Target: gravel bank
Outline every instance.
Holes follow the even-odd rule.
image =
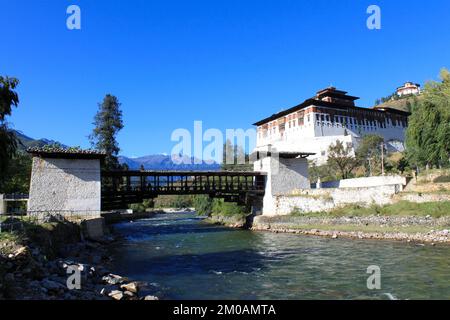
[[[359,239],[375,239],[394,240],[412,242],[437,243],[450,243],[450,217],[446,217],[437,219],[430,217],[416,217],[412,216],[396,217],[377,216],[357,217],[342,217],[332,218],[310,217],[287,216],[267,217],[259,216],[254,219],[252,229],[256,231],[264,231],[294,233],[298,234],[322,236],[334,238],[345,237]]]

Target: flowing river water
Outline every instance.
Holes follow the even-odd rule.
[[[192,213],[160,214],[150,219],[118,224],[113,228],[124,238],[112,250],[113,268],[118,273],[135,280],[151,283],[160,297],[167,299],[450,299],[450,246],[437,246],[410,244],[401,242],[337,239],[232,229],[209,224]],[[367,268],[373,264],[381,268],[381,290],[371,290],[367,289]]]

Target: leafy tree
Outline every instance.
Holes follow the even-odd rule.
[[[368,176],[381,172],[381,148],[384,138],[378,135],[372,134],[364,136],[356,152],[356,157],[359,163],[363,164],[367,177]]]
[[[14,157],[7,169],[5,173],[2,185],[0,189],[0,193],[28,193],[29,189],[31,173],[31,168],[32,160],[30,156],[24,152],[19,151]]]
[[[423,98],[414,105],[412,109],[412,114],[409,119],[409,124],[406,135],[406,144],[408,161],[417,166],[432,165],[439,166],[444,165],[448,166],[450,155],[450,74],[448,70],[443,69],[440,75],[442,82],[436,82],[433,81],[426,84],[424,89]]]
[[[317,183],[317,182],[320,177],[321,182],[332,181],[338,180],[338,178],[336,174],[336,170],[333,169],[330,165],[326,164],[320,165],[318,166],[314,161],[310,161],[309,164],[309,175],[311,183]]]
[[[245,153],[244,149],[240,146],[232,144],[230,140],[227,140],[223,147],[223,161],[221,167],[222,170],[227,171],[243,171],[252,170],[252,166],[249,160],[249,155]]]
[[[7,116],[11,115],[12,107],[17,107],[19,102],[19,98],[17,92],[13,90],[15,90],[19,83],[18,79],[14,78],[0,76],[0,122],[4,122],[6,117]]]
[[[328,152],[329,153],[328,158],[327,164],[333,168],[340,173],[342,179],[347,179],[355,168],[359,165],[359,161],[354,157],[351,146],[344,146],[344,142],[337,140],[335,144],[331,144],[329,147]]]
[[[6,117],[11,115],[13,107],[18,107],[19,99],[17,92],[15,90],[19,83],[19,81],[15,78],[4,77],[0,76],[0,188],[4,182],[6,174],[6,171],[16,153],[17,147],[17,142],[16,137],[13,131],[9,129],[8,124],[6,121]]]
[[[397,163],[396,164],[395,168],[402,174],[408,169],[409,165],[408,161],[407,161],[406,157],[401,157]]]
[[[99,103],[99,110],[94,119],[95,128],[89,138],[90,138],[92,146],[101,151],[106,152],[106,157],[104,165],[105,169],[112,170],[121,168],[120,167],[117,156],[120,150],[116,137],[119,131],[123,128],[122,113],[120,109],[121,104],[115,96],[107,94],[102,103]]]

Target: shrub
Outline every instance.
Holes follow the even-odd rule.
[[[450,183],[450,175],[443,175],[438,177],[433,180],[434,183]]]

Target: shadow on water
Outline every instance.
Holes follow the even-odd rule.
[[[149,273],[155,275],[170,275],[177,274],[178,276],[183,275],[203,274],[213,272],[218,274],[237,273],[249,273],[262,270],[265,266],[264,260],[268,258],[252,250],[238,250],[236,251],[207,253],[199,254],[186,254],[159,256],[155,256],[150,260],[135,261],[132,268],[134,273]],[[274,256],[269,259],[273,260]]]
[[[139,223],[135,223],[131,224],[122,224],[114,228],[122,233],[126,233],[131,236],[135,234],[158,235],[185,234],[193,234],[223,232],[236,232],[237,230],[232,229],[224,227],[220,227],[212,225],[187,223],[183,224],[174,224],[144,225],[139,225]],[[127,232],[129,229],[129,233]]]

